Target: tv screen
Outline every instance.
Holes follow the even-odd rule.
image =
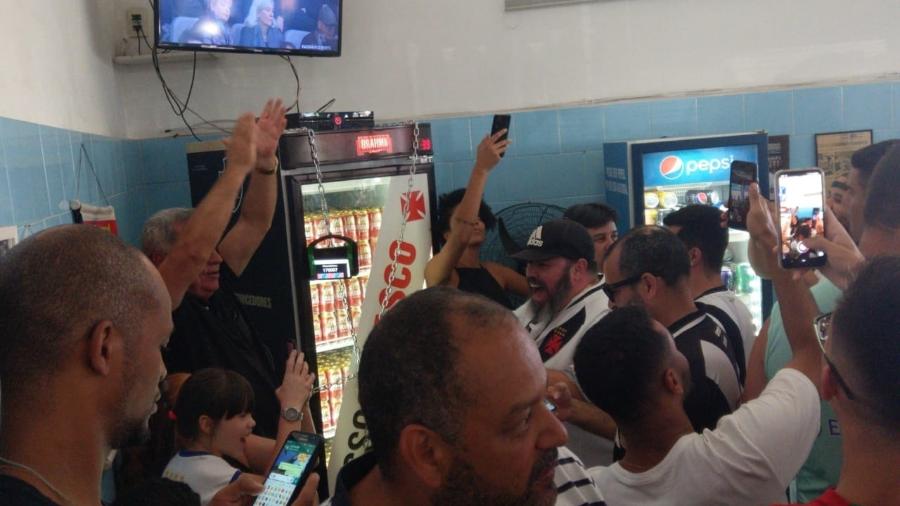
[[[156,0],[155,16],[157,48],[170,49],[313,56],[339,56],[341,51],[342,0]]]

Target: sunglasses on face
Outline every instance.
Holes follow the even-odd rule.
[[[644,274],[650,274],[659,278],[659,275],[651,272],[643,272],[614,283],[607,283],[602,285],[601,288],[609,299],[613,301],[618,290],[624,287],[632,285],[640,281]]]
[[[826,363],[833,373],[838,384],[845,392],[849,400],[856,400],[856,396],[853,394],[848,385],[832,361],[828,356],[825,349],[825,343],[829,336],[832,317],[833,313],[827,313],[817,317],[814,321],[814,325],[818,342],[823,354]]]

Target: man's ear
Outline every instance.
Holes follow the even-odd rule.
[[[643,293],[643,296],[652,298],[658,295],[660,290],[662,281],[655,276],[649,273],[644,273],[637,285],[638,290]]]
[[[692,268],[699,264],[702,260],[702,253],[699,248],[693,247],[688,250],[690,262]]]
[[[669,392],[681,396],[685,395],[685,386],[680,376],[676,370],[672,368],[667,368],[663,374],[663,387]]]
[[[115,329],[111,321],[104,320],[97,323],[90,331],[87,344],[88,352],[88,361],[93,371],[98,374],[105,376],[110,374],[115,354],[122,352],[122,346],[121,335]]]
[[[441,487],[453,462],[453,452],[451,447],[435,432],[419,424],[410,424],[402,429],[398,443],[398,456],[403,465],[409,469],[425,486],[431,489],[437,489]]]

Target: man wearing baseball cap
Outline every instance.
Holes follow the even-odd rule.
[[[531,297],[515,311],[516,316],[536,343],[552,383],[567,381],[573,394],[573,413],[566,424],[570,438],[569,447],[589,466],[609,464],[612,456],[612,444],[608,441],[615,434],[615,425],[611,418],[591,404],[582,401],[583,397],[574,379],[573,358],[575,350],[583,334],[608,313],[608,300],[598,280],[593,241],[586,228],[571,219],[551,220],[539,226],[532,232],[524,249],[513,255],[515,259],[527,262],[526,275]],[[601,439],[597,435],[605,436],[607,440]]]

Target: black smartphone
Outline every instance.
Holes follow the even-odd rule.
[[[744,161],[735,160],[731,162],[730,175],[730,181],[728,206],[728,226],[732,228],[743,230],[747,228],[746,221],[750,206],[749,195],[750,184],[754,182],[758,182],[758,169],[755,163]]]
[[[781,171],[776,174],[777,200],[781,233],[781,263],[784,268],[801,268],[818,267],[824,265],[827,259],[824,251],[810,249],[804,242],[805,239],[825,234],[825,208],[824,175],[819,168],[801,170]]]
[[[493,118],[492,128],[491,132],[491,136],[504,129],[508,130],[497,141],[507,140],[508,136],[511,119],[511,115],[507,114],[496,114]],[[500,155],[502,157],[506,154],[504,153]]]
[[[324,453],[324,439],[316,434],[294,431],[288,437],[281,449],[266,479],[263,492],[255,499],[254,506],[286,506],[292,503],[296,499],[310,475],[317,466]]]

